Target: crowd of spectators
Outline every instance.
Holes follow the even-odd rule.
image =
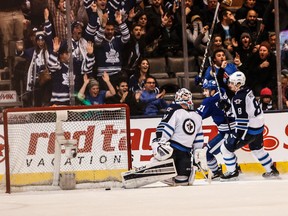
[[[132,115],[152,115],[157,114],[167,107],[167,103],[164,99],[165,91],[158,86],[156,78],[149,74],[149,58],[160,57],[183,57],[183,50],[181,12],[181,0],[132,0],[128,1],[104,0],[70,0],[70,5],[66,5],[66,0],[11,0],[2,2],[0,10],[0,43],[0,68],[8,67],[9,45],[10,41],[16,41],[15,55],[24,59],[16,61],[13,70],[13,85],[19,95],[21,91],[21,84],[25,86],[23,99],[26,106],[70,105],[69,93],[70,85],[69,79],[73,73],[76,104],[126,103],[130,106]],[[271,22],[274,1],[264,0],[243,0],[243,4],[236,12],[221,4],[208,52],[216,70],[223,69],[223,83],[227,82],[229,75],[238,70],[243,71],[247,78],[247,83],[257,97],[263,102],[262,98],[263,88],[272,101],[276,100],[277,88],[275,29]],[[185,0],[186,30],[189,56],[203,56],[206,48],[213,19],[217,4],[217,0]],[[284,44],[281,50],[283,72],[288,71],[288,49]],[[287,108],[287,73],[282,73],[282,81],[283,103]],[[204,79],[210,79],[212,69],[208,61],[205,65]],[[43,83],[39,83],[41,75],[47,68],[52,76]],[[70,28],[72,39],[72,57],[70,57],[67,35]],[[66,15],[66,8],[71,9],[69,19]],[[273,109],[275,105],[264,106]],[[73,71],[68,68],[73,66]],[[284,29],[288,29],[287,23]]]

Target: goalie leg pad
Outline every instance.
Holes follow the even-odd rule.
[[[138,168],[135,170],[128,171],[121,174],[122,176],[122,181],[124,188],[135,188],[143,186],[167,179],[177,176],[177,173],[173,159],[169,159],[165,161],[162,161],[154,162],[145,166]]]

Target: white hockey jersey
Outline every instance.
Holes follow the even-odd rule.
[[[242,139],[244,139],[246,134],[256,135],[262,132],[264,127],[264,115],[262,110],[252,91],[248,88],[244,88],[244,89],[239,90],[232,99],[232,110],[235,117],[236,126],[235,131],[238,135],[240,135]]]
[[[184,109],[178,104],[171,104],[167,109],[167,114],[164,115],[161,121],[157,127],[156,134],[156,138],[164,138],[170,141],[171,147],[176,145],[179,150],[188,151],[194,149],[202,148],[204,139],[203,135],[202,126],[202,117],[194,111],[188,111]]]

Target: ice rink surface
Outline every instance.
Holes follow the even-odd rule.
[[[245,174],[241,174],[239,181],[229,182],[213,182],[210,184],[204,180],[196,180],[193,186],[186,186],[170,187],[161,183],[157,183],[137,189],[128,189],[112,188],[111,190],[99,189],[79,189],[67,191],[60,190],[56,191],[19,192],[10,194],[0,193],[0,212],[1,216],[96,216],[187,216],[236,216],[288,216],[288,175],[282,175],[281,179],[269,180],[265,180],[261,177],[249,176]]]

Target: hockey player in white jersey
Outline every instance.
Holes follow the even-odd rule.
[[[145,166],[123,173],[122,174],[122,180],[124,188],[134,188],[153,183],[157,181],[161,181],[169,185],[192,185],[194,180],[195,169],[193,169],[193,162],[192,158],[193,150],[202,148],[204,139],[202,128],[202,117],[193,110],[192,94],[189,90],[182,88],[175,93],[175,101],[167,108],[167,112],[163,117],[156,130],[156,136],[151,145],[153,153],[153,157],[150,163]]]
[[[231,101],[232,111],[235,117],[236,126],[234,135],[229,137],[221,147],[221,151],[225,163],[227,168],[227,172],[222,176],[220,180],[225,181],[238,179],[239,172],[236,168],[236,157],[234,152],[248,143],[250,149],[252,153],[258,160],[265,169],[267,171],[261,175],[265,178],[275,177],[279,176],[279,172],[274,165],[272,160],[269,154],[264,150],[263,145],[264,116],[263,112],[256,99],[251,89],[244,87],[246,80],[244,73],[238,71],[230,75],[228,87],[235,93]]]
[[[193,175],[191,168],[191,157],[194,149],[198,149],[203,147],[203,140],[204,142],[202,127],[202,117],[193,110],[192,94],[188,89],[182,88],[176,92],[175,97],[175,101],[168,108],[166,113],[157,127],[156,132],[156,137],[151,145],[153,152],[155,158],[159,160],[159,147],[161,150],[161,140],[167,140],[170,144],[173,150],[172,156],[171,156],[174,160],[177,172],[177,176],[173,178],[168,181],[163,182],[172,185],[189,185],[189,177]]]

